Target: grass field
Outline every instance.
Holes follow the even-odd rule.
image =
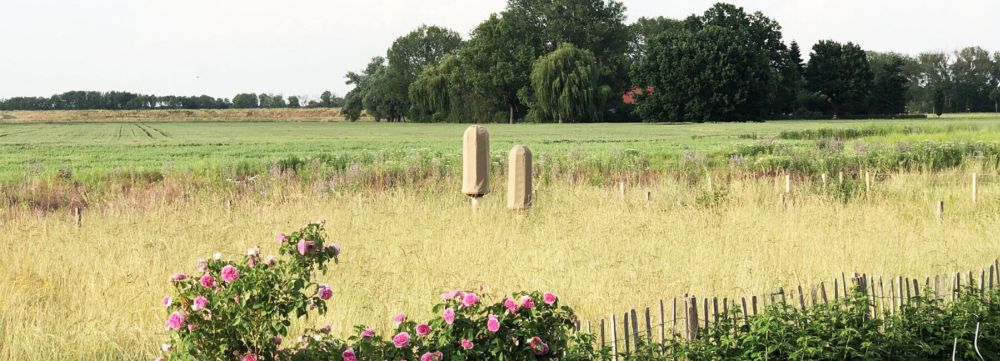
[[[8,202],[48,183],[105,190],[100,200],[86,198],[82,226],[77,228],[68,208],[35,208],[17,201],[0,206],[0,360],[94,359],[99,360],[146,360],[154,358],[162,336],[164,313],[160,304],[172,272],[194,270],[194,261],[218,251],[234,256],[257,244],[265,254],[275,252],[274,235],[315,219],[327,219],[330,238],[343,245],[342,263],[324,278],[336,291],[328,316],[307,322],[330,323],[339,334],[362,322],[385,330],[396,311],[422,318],[439,293],[458,286],[496,296],[522,289],[552,290],[588,320],[688,293],[716,296],[762,294],[781,286],[819,282],[841,272],[858,271],[881,275],[930,275],[982,267],[1000,255],[1000,185],[995,154],[987,147],[965,153],[943,152],[957,161],[939,166],[912,164],[890,169],[894,156],[920,153],[914,144],[948,145],[967,143],[1000,144],[1000,117],[980,116],[914,121],[772,122],[757,124],[490,125],[495,165],[494,193],[474,212],[457,189],[456,173],[463,125],[256,122],[246,123],[46,123],[0,124],[0,178],[5,182]],[[882,149],[871,157],[888,161],[852,165],[852,171],[879,164],[871,191],[865,191],[856,173],[848,173],[846,185],[823,188],[816,173],[796,172],[792,192],[781,202],[784,184],[771,175],[728,161],[736,154],[754,154],[749,162],[784,157],[812,162],[870,153]],[[501,164],[507,149],[516,142],[532,146],[540,169],[537,207],[526,214],[505,211]],[[409,169],[427,179],[381,188],[336,188],[328,184],[346,174],[376,168]],[[141,188],[125,189],[108,174],[132,174],[138,170],[160,173]],[[292,158],[324,159],[320,173],[307,163],[290,176],[267,170]],[[225,185],[239,168],[261,177],[250,186]],[[969,174],[980,173],[979,204],[970,202]],[[546,177],[548,172],[610,174],[596,178]],[[946,216],[938,222],[931,206],[938,200],[946,201]],[[629,181],[624,197],[614,188],[612,178]],[[781,149],[760,154],[744,150],[769,146]],[[704,180],[706,172],[715,176],[711,191]],[[574,170],[556,172],[552,163]]]

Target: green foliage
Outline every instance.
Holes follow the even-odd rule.
[[[626,360],[669,360],[673,359],[704,360],[932,360],[951,359],[953,350],[959,360],[993,359],[1000,355],[1000,292],[994,291],[984,294],[972,289],[962,292],[954,303],[925,297],[914,298],[902,306],[901,311],[883,318],[871,318],[871,302],[863,294],[855,292],[848,297],[827,304],[817,305],[804,311],[782,302],[770,305],[760,315],[746,317],[738,307],[722,314],[718,323],[699,332],[699,338],[693,342],[675,341],[662,345],[642,343],[636,353]]]
[[[842,44],[827,40],[818,42],[814,47],[806,71],[806,89],[824,97],[829,103],[833,115],[839,117],[862,114],[870,114],[868,106],[873,86],[874,76],[867,58],[867,54],[857,45],[852,43]]]
[[[610,92],[610,87],[599,84],[600,76],[597,61],[589,51],[576,48],[571,44],[563,44],[555,51],[537,61],[531,73],[531,77],[535,98],[534,106],[545,116],[556,119],[561,123],[565,120],[571,122],[594,120],[600,119],[601,107]]]

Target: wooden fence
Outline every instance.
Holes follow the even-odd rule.
[[[869,317],[883,319],[889,315],[897,313],[915,298],[931,298],[946,301],[955,301],[960,289],[970,289],[984,294],[988,291],[1000,286],[1000,261],[995,261],[989,267],[974,271],[920,278],[896,277],[889,278],[864,274],[841,274],[829,283],[822,282],[807,289],[800,285],[789,289],[781,288],[764,296],[724,297],[701,297],[686,295],[680,298],[660,299],[657,305],[625,311],[593,323],[589,321],[577,324],[577,330],[595,334],[599,346],[610,348],[616,360],[618,356],[632,354],[640,344],[664,343],[669,341],[698,339],[700,333],[719,323],[725,313],[735,311],[736,318],[730,321],[749,325],[750,318],[765,310],[769,304],[781,303],[803,310],[813,306],[838,300],[856,291],[864,295],[869,301]]]

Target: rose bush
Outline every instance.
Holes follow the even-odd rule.
[[[327,311],[326,303],[335,293],[329,286],[316,283],[314,277],[318,271],[325,274],[329,260],[338,261],[340,246],[328,243],[324,236],[322,223],[312,223],[295,232],[278,236],[280,257],[260,258],[260,249],[252,248],[237,261],[223,260],[219,253],[207,261],[198,261],[195,274],[178,273],[170,278],[175,293],[162,299],[167,315],[165,325],[169,335],[168,343],[162,344],[163,360],[231,360],[250,361],[283,360],[305,361],[322,360],[352,361],[357,360],[535,360],[539,359],[590,360],[602,358],[594,348],[593,336],[574,331],[575,316],[571,308],[562,306],[554,293],[519,293],[494,304],[485,304],[477,293],[454,290],[441,295],[442,301],[432,309],[436,317],[425,322],[411,321],[402,313],[393,317],[397,328],[380,332],[371,327],[357,326],[355,334],[344,339],[332,336],[329,326],[310,330],[283,346],[292,318],[308,317],[313,311],[321,315]]]

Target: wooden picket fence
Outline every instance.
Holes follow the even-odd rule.
[[[831,283],[821,282],[816,286],[805,288],[801,285],[787,290],[783,288],[764,296],[734,297],[699,297],[692,295],[659,300],[658,305],[625,311],[600,320],[593,324],[589,321],[576,323],[577,330],[595,334],[599,346],[610,348],[616,361],[619,356],[632,354],[640,344],[663,344],[667,341],[699,339],[699,333],[719,323],[724,314],[734,309],[738,310],[736,321],[749,325],[749,319],[764,311],[769,304],[781,303],[803,310],[813,306],[835,301],[856,291],[863,293],[870,303],[869,317],[883,319],[889,315],[897,313],[915,298],[930,298],[946,301],[955,301],[961,289],[970,289],[984,294],[988,291],[1000,286],[1000,261],[995,261],[988,268],[951,275],[937,275],[921,279],[898,276],[890,278],[856,273],[849,275],[845,273],[833,278]]]

